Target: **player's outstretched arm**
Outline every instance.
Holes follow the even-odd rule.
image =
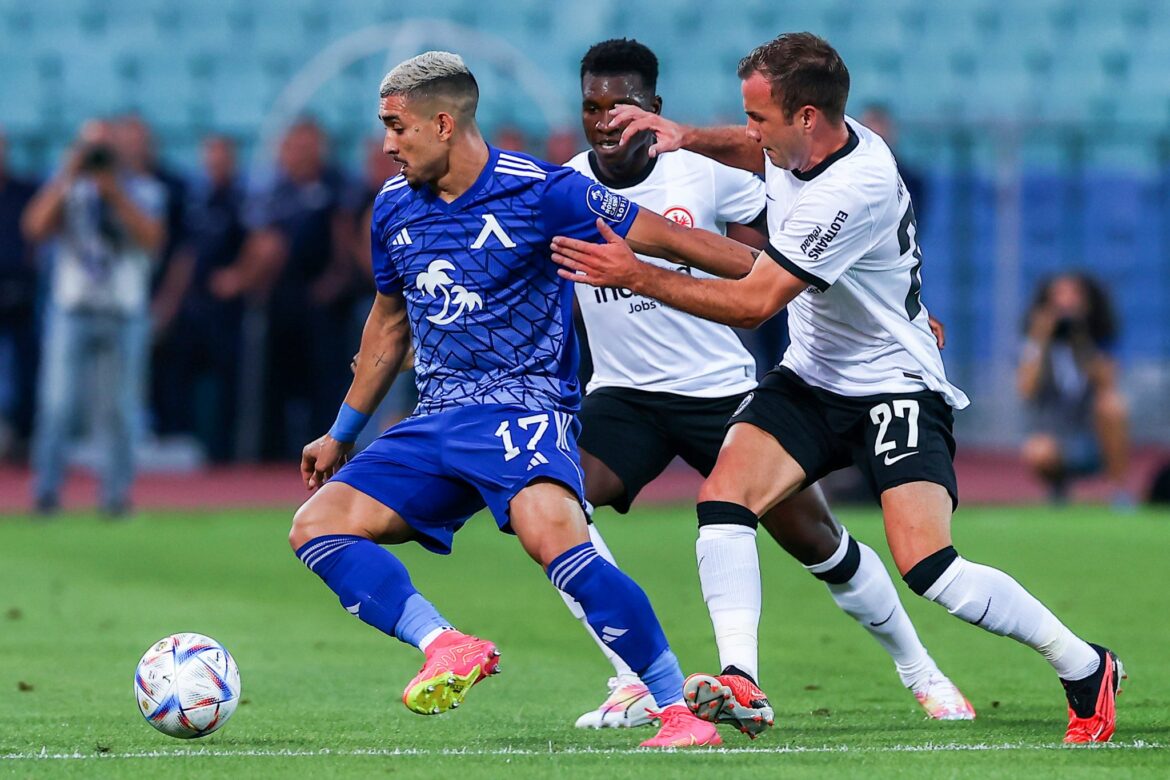
[[[684,228],[673,221],[646,209],[640,209],[625,238],[632,249],[640,254],[651,255],[694,267],[716,276],[735,279],[746,276],[751,270],[757,253],[751,247],[719,234],[705,230]]]
[[[563,267],[557,273],[568,280],[595,286],[623,287],[635,293],[659,300],[674,308],[717,322],[737,327],[754,328],[771,318],[806,288],[807,284],[766,257],[755,263],[748,275],[740,279],[701,279],[639,261],[628,244],[603,221],[598,219],[598,228],[606,243],[600,244],[559,236],[552,241],[553,260]]]
[[[638,133],[645,130],[652,131],[656,137],[656,142],[649,148],[649,154],[653,156],[683,148],[713,159],[726,165],[762,174],[764,170],[764,157],[762,146],[748,136],[744,126],[725,126],[702,128],[682,125],[632,105],[618,105],[613,110],[610,122],[610,128],[623,128],[621,143],[626,143]]]
[[[378,293],[363,330],[360,348],[353,361],[354,375],[336,424],[331,431],[305,447],[302,454],[301,474],[308,489],[315,489],[331,477],[344,463],[358,432],[352,429],[352,419],[368,418],[384,397],[399,372],[410,346],[410,331],[404,296],[400,293],[389,295]]]

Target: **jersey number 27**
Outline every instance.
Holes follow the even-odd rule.
[[[916,241],[916,220],[912,202],[908,203],[906,211],[900,222],[898,230],[898,236],[900,255],[904,256],[911,251],[916,261],[910,272],[910,285],[905,300],[905,308],[909,319],[914,320],[921,311],[921,278],[922,256],[921,250]]]

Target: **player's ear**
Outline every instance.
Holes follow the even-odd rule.
[[[454,135],[456,123],[454,118],[450,113],[444,112],[438,112],[435,116],[434,121],[438,138],[442,141],[447,141]]]
[[[652,113],[657,114],[661,114],[663,103],[661,96],[655,95],[651,103],[650,109]]]

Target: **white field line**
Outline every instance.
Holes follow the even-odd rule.
[[[338,756],[348,757],[445,756],[457,757],[583,755],[613,756],[650,755],[665,753],[684,755],[741,754],[859,754],[1052,750],[1077,749],[1058,743],[1042,744],[1020,743],[927,743],[915,745],[895,745],[871,747],[829,746],[779,746],[764,748],[730,748],[666,750],[611,748],[557,748],[551,744],[547,750],[519,748],[473,749],[356,748],[352,749],[256,749],[204,748],[188,750],[179,749],[129,752],[57,753],[47,751],[0,754],[0,761],[51,761],[148,759],[194,757],[239,757],[294,758]],[[1135,740],[1128,742],[1111,742],[1084,747],[1090,750],[1161,750],[1168,746],[1158,743]]]

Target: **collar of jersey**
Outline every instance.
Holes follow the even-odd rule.
[[[825,171],[834,163],[851,153],[859,144],[859,139],[856,133],[850,125],[846,123],[849,137],[844,146],[828,156],[815,166],[807,171],[792,171],[793,176],[802,181],[810,181]]]
[[[459,210],[472,198],[483,189],[492,176],[498,160],[499,150],[488,143],[489,156],[483,169],[470,187],[453,201],[448,202],[437,196],[431,187],[425,185],[421,189],[421,193],[424,199],[432,206],[443,211],[452,212]]]
[[[658,157],[650,157],[647,165],[636,175],[627,179],[615,179],[605,175],[597,164],[595,152],[589,150],[587,157],[590,168],[596,180],[608,188],[614,190],[628,189],[642,183],[651,175],[658,161]]]

